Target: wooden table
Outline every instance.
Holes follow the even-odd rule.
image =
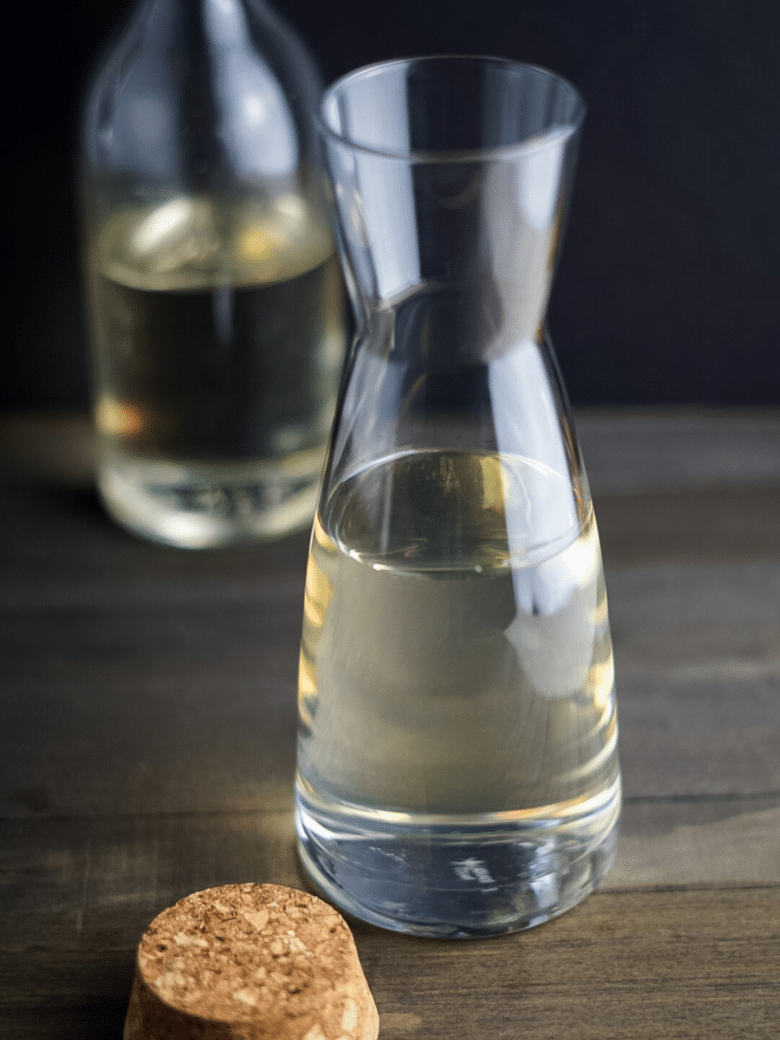
[[[135,946],[152,916],[188,892],[222,883],[255,880],[304,886],[294,855],[292,809],[296,670],[307,537],[208,554],[163,549],[129,538],[103,515],[89,487],[89,435],[83,419],[23,417],[0,421],[2,456],[0,783],[0,1037],[15,1040],[120,1036],[131,980]],[[600,890],[563,917],[526,933],[483,941],[452,943],[407,938],[356,925],[357,945],[382,1018],[381,1040],[498,1040],[502,1038],[780,1038],[780,414],[671,414],[581,415],[579,427],[601,528],[617,664],[625,802],[618,860]]]

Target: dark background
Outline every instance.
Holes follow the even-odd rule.
[[[570,79],[584,94],[588,108],[568,229],[548,320],[573,404],[777,404],[780,400],[780,59],[780,2],[776,0],[420,0],[277,0],[275,5],[307,40],[327,81],[359,65],[384,58],[446,52],[493,53],[549,67]],[[73,181],[77,113],[88,71],[132,5],[126,0],[31,0],[15,7],[18,23],[6,37],[5,98],[10,121],[3,168],[6,345],[0,356],[0,408],[81,407],[89,398]]]

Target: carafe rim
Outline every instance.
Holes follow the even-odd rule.
[[[424,55],[378,61],[355,69],[334,80],[324,91],[316,115],[317,128],[323,139],[352,152],[409,165],[442,164],[481,164],[497,161],[513,160],[554,147],[560,147],[562,143],[579,132],[586,116],[587,108],[582,94],[568,79],[540,65],[493,55],[448,53],[433,55]],[[562,90],[569,94],[573,104],[572,117],[565,122],[550,125],[538,133],[509,144],[463,149],[420,149],[394,150],[367,144],[346,135],[333,127],[326,113],[329,106],[348,85],[359,80],[366,80],[396,67],[455,63],[502,67],[508,71],[529,74],[555,82]]]

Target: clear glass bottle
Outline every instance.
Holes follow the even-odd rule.
[[[138,535],[184,547],[206,547],[285,534],[310,524],[344,353],[343,284],[338,266],[314,120],[321,89],[313,63],[295,34],[263,0],[143,0],[92,82],[84,108],[81,157],[81,187],[87,286],[93,346],[99,489],[110,514]]]
[[[380,926],[431,936],[482,936],[529,927],[570,908],[596,885],[613,858],[621,800],[612,650],[598,534],[580,452],[544,320],[585,106],[572,86],[549,72],[494,58],[434,58],[386,63],[353,73],[326,91],[322,117],[347,273],[359,325],[333,430],[310,547],[300,667],[297,820],[300,856],[315,885],[347,912]]]

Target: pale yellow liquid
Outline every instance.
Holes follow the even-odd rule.
[[[367,819],[374,813],[446,827],[468,818],[553,819],[590,811],[618,782],[613,663],[597,529],[589,506],[582,516],[570,494],[572,527],[546,515],[551,503],[566,501],[566,484],[561,476],[546,476],[522,459],[458,452],[398,455],[352,477],[336,490],[315,521],[307,575],[300,676],[299,783],[308,800],[326,812],[329,805]],[[556,534],[551,545],[540,540],[546,530]]]
[[[119,213],[104,227],[92,251],[90,284],[96,376],[96,421],[100,445],[100,485],[108,504],[121,521],[154,537],[187,544],[213,544],[245,535],[283,532],[310,523],[344,350],[343,287],[330,231],[304,199],[287,194],[263,205],[219,208],[206,199],[179,197],[161,206]]]

